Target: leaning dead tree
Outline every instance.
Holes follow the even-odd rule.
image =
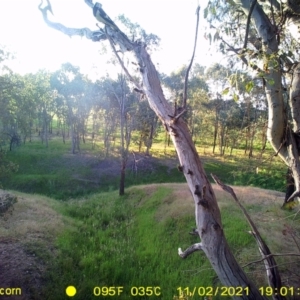
[[[252,281],[248,278],[237,262],[230,249],[225,237],[221,220],[221,215],[213,189],[204,171],[201,161],[197,152],[187,125],[182,118],[185,110],[185,97],[183,100],[183,107],[177,107],[174,109],[167,101],[163,93],[159,77],[154,65],[147,51],[147,45],[143,42],[139,40],[130,40],[107,15],[102,8],[100,3],[94,3],[90,0],[85,0],[85,3],[90,7],[95,18],[105,26],[101,28],[95,31],[85,28],[79,29],[69,28],[61,24],[52,22],[48,18],[47,13],[52,12],[49,0],[46,7],[38,6],[41,12],[45,21],[49,26],[70,36],[76,35],[83,36],[93,41],[98,42],[104,40],[108,40],[119,62],[123,68],[130,81],[135,85],[135,90],[143,94],[147,97],[150,106],[160,119],[171,138],[176,150],[180,164],[179,169],[183,172],[192,195],[195,205],[195,214],[197,230],[201,241],[193,246],[195,250],[199,250],[203,251],[210,262],[218,277],[223,285],[229,287],[240,287],[240,292],[235,294],[234,299],[266,299],[259,291]],[[120,52],[130,52],[134,55],[142,81],[141,85],[130,74],[119,55]]]

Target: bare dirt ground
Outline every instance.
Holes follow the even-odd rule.
[[[52,200],[45,197],[32,195],[24,197],[24,194],[16,193],[18,197],[18,202],[14,204],[13,209],[0,216],[0,288],[21,288],[21,296],[0,296],[0,299],[12,300],[17,299],[27,300],[32,299],[41,299],[40,295],[44,279],[44,275],[47,262],[47,255],[55,255],[55,250],[53,245],[55,237],[60,229],[65,226],[60,215],[51,208],[49,204]],[[32,245],[35,245],[33,249]]]
[[[0,217],[0,287],[10,287],[21,288],[22,292],[21,296],[0,297],[2,299],[20,299],[24,300],[41,299],[41,290],[45,279],[44,274],[47,267],[47,255],[55,256],[54,240],[58,233],[67,225],[61,216],[52,208],[56,205],[54,200],[41,196],[15,193],[18,197],[18,202],[14,204],[14,210]],[[299,217],[295,211],[288,213],[279,209],[282,203],[283,193],[251,187],[233,187],[236,193],[249,212],[267,242],[272,240],[274,253],[300,253],[300,250],[295,242],[299,242]],[[175,217],[181,216],[183,211],[194,213],[194,205],[186,184],[164,184],[173,190],[169,200],[164,200],[164,206],[156,218],[164,218],[164,208]],[[284,285],[292,284],[300,286],[299,270],[291,268],[292,264],[299,266],[299,257],[292,257],[280,262],[283,272]],[[234,202],[229,195],[222,191],[220,187],[213,185],[221,208],[225,206],[234,206]],[[141,186],[149,195],[157,189],[158,183],[153,185]],[[293,224],[294,239],[285,229]],[[262,268],[257,276],[264,277],[265,272]],[[251,257],[251,260],[260,259],[256,252],[256,257]],[[36,251],[38,245],[40,252]],[[34,252],[32,245],[35,245]],[[292,219],[296,216],[296,221]]]

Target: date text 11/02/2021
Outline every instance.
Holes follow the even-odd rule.
[[[210,286],[206,287],[200,287],[178,287],[177,289],[179,296],[185,295],[192,296],[228,296],[232,297],[237,296],[249,295],[250,291],[249,287],[244,287],[240,286],[236,287],[224,287],[226,286],[218,287],[214,287]],[[268,286],[265,287],[260,287],[259,290],[262,296],[270,296],[274,295],[287,296],[300,296],[300,288],[290,287],[282,287],[278,289]]]

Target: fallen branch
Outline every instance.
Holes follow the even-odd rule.
[[[274,256],[262,238],[256,226],[243,206],[238,199],[234,191],[231,187],[226,185],[215,175],[211,174],[212,177],[217,184],[225,191],[232,195],[235,201],[242,211],[248,222],[252,230],[250,232],[254,237],[257,243],[260,252],[262,256],[262,260],[264,261],[266,271],[269,284],[273,289],[279,290],[282,286],[281,278],[277,266]],[[277,295],[273,295],[273,299],[286,299],[279,294]]]
[[[248,263],[242,267],[244,268],[250,265],[261,262],[271,256],[299,256],[300,258],[300,254],[292,253],[286,253],[282,254],[273,254],[267,255],[264,257],[258,260],[250,262],[251,263]]]

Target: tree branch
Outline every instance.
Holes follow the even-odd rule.
[[[238,199],[234,191],[231,187],[226,185],[215,175],[211,173],[211,175],[214,180],[222,189],[231,194],[233,198],[242,211],[248,222],[252,230],[250,233],[253,235],[257,243],[260,252],[264,261],[265,267],[267,274],[268,280],[271,287],[279,289],[282,287],[281,279],[277,265],[273,256],[270,250],[262,238],[256,226],[243,206]],[[276,299],[285,299],[279,295],[278,295]]]
[[[245,34],[245,38],[243,47],[244,51],[247,47],[248,38],[250,23],[252,13],[255,6],[257,2],[257,0],[253,0],[250,7],[249,13],[247,17],[246,30]]]
[[[145,94],[142,88],[131,75],[125,66],[117,51],[111,38],[109,34],[107,34],[108,39],[110,43],[112,49],[120,64],[126,75],[129,79],[135,86],[139,93]]]
[[[266,259],[272,256],[272,257],[277,256],[298,256],[296,257],[300,256],[300,254],[292,253],[285,253],[281,254],[271,254],[267,255],[264,257],[258,260],[250,262],[251,263],[248,263],[242,267],[244,268],[250,265],[261,262]]]
[[[43,0],[42,0],[38,8],[41,12],[44,20],[46,24],[50,27],[63,33],[69,36],[69,37],[76,36],[86,37],[86,38],[91,40],[95,42],[96,41],[105,40],[106,36],[102,29],[94,31],[93,31],[88,28],[70,28],[63,25],[59,23],[53,22],[48,19],[48,15],[47,13],[48,11],[52,13],[53,14],[50,2],[51,1],[47,0],[48,5],[46,7],[42,8]]]
[[[190,70],[193,63],[194,58],[196,49],[198,33],[199,22],[199,18],[200,6],[198,6],[196,12],[197,16],[196,29],[195,36],[194,47],[192,57],[189,65],[186,71],[185,78],[184,86],[183,99],[183,103],[182,105],[183,109],[186,109],[187,101],[187,97],[188,79]],[[178,112],[175,112],[174,117],[175,118],[177,113]]]
[[[262,47],[262,61],[266,68],[262,74],[265,80],[265,87],[264,85],[269,111],[268,118],[267,137],[276,153],[280,147],[285,135],[286,127],[286,119],[285,106],[282,91],[282,76],[281,69],[275,65],[280,66],[280,62],[277,53],[278,49],[277,30],[268,17],[261,6],[257,3],[254,7],[251,16],[251,20],[252,20],[257,32],[261,39]],[[236,4],[240,6],[246,15],[249,15],[250,7],[251,4],[249,0],[233,0]],[[289,165],[289,161],[287,149],[286,147],[282,147],[278,153],[280,157],[288,167]],[[269,59],[272,55],[272,64]]]
[[[181,248],[178,248],[178,253],[180,257],[184,259],[185,258],[187,257],[196,251],[204,250],[202,248],[202,244],[200,243],[195,243],[184,251],[183,252]]]
[[[94,5],[92,0],[84,0],[84,1],[89,7],[93,9]]]
[[[246,50],[247,49],[241,48],[235,48],[232,46],[219,35],[219,37],[218,37],[223,43],[227,45],[228,49],[225,50],[230,51],[231,51],[235,53],[242,61],[244,64],[252,69],[257,72],[263,73],[263,70],[259,68],[256,64],[249,64],[249,63],[245,56]],[[217,29],[212,25],[211,26],[210,24],[211,28]]]

